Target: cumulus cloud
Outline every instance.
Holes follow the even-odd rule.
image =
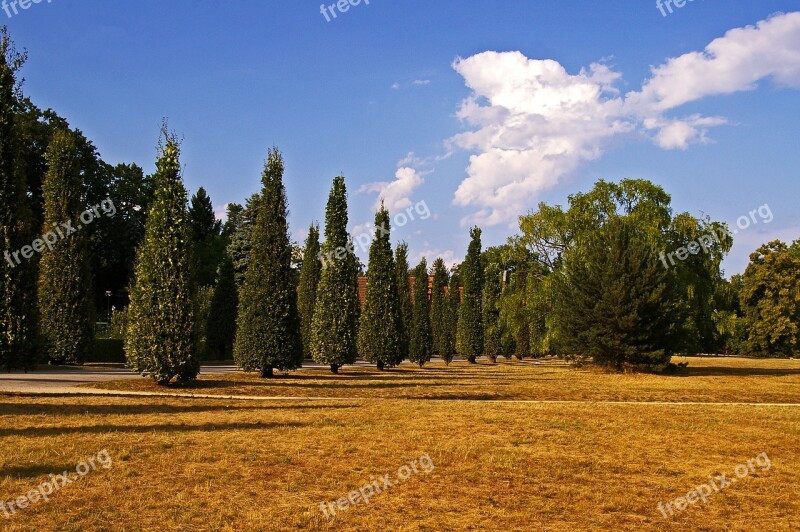
[[[409,166],[401,166],[396,172],[394,181],[385,182],[375,182],[366,184],[358,189],[357,193],[378,193],[379,195],[374,207],[377,210],[380,206],[381,201],[383,200],[387,209],[392,213],[405,209],[412,205],[412,193],[420,186],[424,183],[423,174],[416,169]]]
[[[612,140],[636,132],[645,133],[662,149],[686,149],[692,144],[709,142],[708,129],[728,123],[724,117],[712,117],[695,114],[685,117],[669,116],[682,105],[708,97],[755,89],[761,80],[771,79],[779,86],[800,88],[800,12],[776,15],[753,26],[735,29],[708,45],[704,51],[685,54],[654,68],[640,90],[622,96],[615,85],[622,76],[605,64],[595,63],[573,75],[555,60],[530,59],[519,52],[485,52],[454,62],[453,66],[473,93],[461,103],[457,115],[469,130],[448,139],[448,146],[473,151],[465,179],[455,193],[454,204],[478,209],[462,222],[490,225],[511,221],[531,207],[536,198],[585,163],[600,158]]]

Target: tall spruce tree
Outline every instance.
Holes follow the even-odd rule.
[[[399,243],[396,249],[395,256],[396,282],[398,297],[398,310],[399,314],[398,331],[398,348],[400,360],[404,360],[409,357],[410,341],[411,330],[413,319],[413,310],[409,277],[408,246],[406,243]]]
[[[282,154],[273,147],[269,152],[263,173],[261,199],[255,223],[252,228],[250,257],[240,298],[234,356],[238,366],[247,371],[260,371],[262,377],[272,377],[275,368],[282,371],[296,369],[302,366],[302,345],[300,337],[300,321],[297,309],[297,295],[292,268],[292,248],[288,233],[286,192],[283,181],[284,165]]]
[[[428,296],[429,273],[426,260],[424,257],[414,270],[413,274],[415,278],[412,325],[411,332],[409,357],[411,362],[417,363],[421,367],[431,359],[432,345],[432,340],[430,316],[430,302]]]
[[[195,379],[199,371],[199,360],[196,353],[194,314],[194,290],[191,271],[191,239],[187,218],[187,193],[182,181],[180,162],[180,148],[175,136],[167,132],[165,126],[154,178],[155,196],[146,222],[145,239],[139,251],[131,294],[126,341],[126,354],[128,365],[135,371],[148,375],[161,385],[168,385],[175,377],[180,384]]]
[[[504,355],[502,340],[502,331],[500,319],[500,313],[497,304],[501,294],[502,288],[501,272],[498,265],[494,263],[488,266],[485,271],[485,280],[483,294],[483,302],[484,352],[487,357],[494,363],[498,357]]]
[[[234,216],[228,220],[228,228],[229,240],[228,251],[233,261],[236,284],[240,291],[244,285],[245,273],[247,269],[252,245],[252,232],[261,198],[260,194],[256,193],[246,200],[245,207],[236,206],[229,212]]]
[[[38,332],[38,317],[36,284],[37,266],[36,256],[25,257],[25,246],[29,247],[40,227],[35,221],[27,192],[28,183],[24,173],[15,171],[19,157],[25,156],[17,148],[15,140],[19,131],[16,126],[14,112],[17,99],[15,74],[25,61],[26,56],[16,52],[4,26],[0,31],[0,244],[5,255],[0,260],[0,365],[6,369],[32,369],[37,364]]]
[[[80,364],[93,349],[94,337],[94,321],[92,284],[86,232],[77,230],[63,238],[56,238],[63,223],[77,223],[83,210],[81,205],[82,187],[76,156],[76,145],[71,133],[63,129],[54,135],[47,152],[48,170],[43,181],[44,211],[44,223],[42,234],[51,236],[46,247],[42,249],[38,290],[43,348],[51,364]]]
[[[457,353],[457,337],[458,319],[461,300],[461,294],[460,275],[457,269],[454,269],[451,274],[446,304],[446,319],[445,336],[443,340],[443,350],[442,357],[448,367]]]
[[[457,340],[457,349],[460,355],[467,358],[470,363],[476,363],[477,356],[481,355],[483,351],[483,329],[482,306],[483,271],[481,260],[481,231],[477,226],[470,230],[471,240],[466,258],[461,267],[461,281],[463,285],[463,301],[459,309]]]
[[[206,341],[209,354],[216,360],[227,360],[233,358],[233,347],[236,334],[236,323],[238,312],[238,290],[235,280],[233,262],[229,254],[225,253],[220,264],[217,283],[214,289],[210,310],[206,327]]]
[[[220,262],[224,252],[225,240],[221,238],[222,224],[216,217],[211,199],[204,188],[200,187],[196,194],[192,196],[188,213],[188,219],[192,238],[195,282],[199,286],[214,286]]]
[[[375,236],[370,248],[365,302],[361,314],[358,341],[359,356],[366,361],[376,363],[379,370],[398,365],[403,359],[399,357],[398,340],[398,326],[400,317],[399,313],[396,271],[390,239],[390,220],[389,213],[382,204],[375,217]]]
[[[321,275],[322,265],[320,258],[319,226],[313,223],[309,229],[309,233],[305,243],[302,266],[300,276],[298,294],[298,307],[301,323],[301,335],[304,358],[311,359],[311,342],[313,319],[317,290]]]
[[[359,262],[354,253],[354,247],[347,230],[348,217],[345,178],[339,175],[334,180],[326,208],[325,242],[323,246],[323,255],[328,258],[324,264],[317,292],[316,303],[312,325],[311,355],[317,363],[329,365],[333,373],[337,373],[343,365],[355,363],[357,355],[358,320],[359,312],[358,285]]]
[[[432,342],[432,351],[434,355],[441,357],[448,351],[447,341],[448,333],[448,303],[446,293],[446,289],[448,282],[448,273],[443,259],[437,258],[433,264],[433,278],[431,300],[431,320]]]

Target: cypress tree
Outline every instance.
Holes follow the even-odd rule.
[[[317,290],[322,270],[322,264],[320,258],[319,225],[312,224],[309,229],[309,233],[305,243],[305,247],[299,283],[298,296],[298,307],[301,323],[301,335],[304,358],[311,359],[311,335]]]
[[[408,246],[405,242],[397,245],[395,256],[396,282],[398,297],[398,310],[399,314],[398,329],[398,348],[400,361],[404,360],[409,357],[410,341],[410,337],[413,318],[413,310],[409,275],[408,252]]]
[[[432,342],[432,351],[435,356],[443,357],[448,350],[447,341],[448,331],[448,303],[446,293],[445,294],[448,281],[448,273],[444,262],[441,258],[437,258],[433,264],[433,278],[431,300],[431,320]]]
[[[175,377],[180,384],[195,379],[199,371],[199,361],[195,353],[194,316],[194,292],[191,280],[191,240],[187,219],[187,193],[181,179],[180,148],[174,136],[165,131],[154,179],[155,195],[146,223],[144,242],[139,250],[131,294],[126,342],[126,355],[129,367],[138,372],[150,375],[159,385],[168,385]]]
[[[443,350],[442,357],[448,367],[457,353],[457,345],[456,340],[457,336],[458,318],[461,301],[460,278],[458,271],[454,269],[451,276],[446,303],[446,319],[445,336],[443,340]]]
[[[218,279],[211,303],[211,308],[206,326],[206,339],[208,352],[215,360],[227,360],[233,358],[233,347],[236,334],[236,323],[238,311],[238,290],[235,281],[233,262],[229,254],[225,253],[219,268]]]
[[[348,216],[347,207],[347,195],[344,177],[339,176],[334,179],[326,210],[325,241],[322,254],[329,259],[324,263],[318,288],[315,308],[312,323],[311,355],[317,363],[329,365],[333,373],[337,373],[343,365],[355,363],[357,355],[358,320],[359,312],[358,285],[359,262],[355,255],[352,241],[347,231]]]
[[[8,370],[19,368],[27,370],[35,367],[37,360],[37,339],[38,319],[36,277],[37,268],[36,257],[25,258],[19,255],[26,245],[30,246],[39,227],[35,227],[32,213],[26,191],[27,182],[23,174],[15,172],[16,155],[19,151],[14,141],[17,131],[14,114],[16,81],[15,74],[25,61],[25,55],[16,53],[4,26],[0,31],[0,243],[5,255],[0,260],[0,365]]]
[[[461,268],[461,280],[464,288],[463,301],[459,309],[457,340],[457,349],[460,355],[466,357],[470,363],[476,363],[477,356],[481,355],[483,351],[482,291],[483,285],[483,270],[481,260],[481,230],[475,226],[470,232],[471,240],[466,258]]]
[[[82,185],[77,162],[75,140],[67,130],[61,130],[54,135],[46,155],[48,167],[43,184],[44,208],[44,224],[42,233],[55,242],[42,250],[38,291],[41,317],[41,330],[44,350],[51,364],[80,364],[93,349],[94,337],[94,324],[91,275],[86,232],[78,230],[79,226],[74,226],[76,233],[56,239],[62,223],[77,222],[82,212],[81,200]]]
[[[296,369],[302,366],[302,345],[300,337],[300,321],[297,309],[297,297],[292,268],[292,248],[288,233],[286,194],[283,182],[284,166],[282,155],[275,147],[269,151],[262,177],[262,192],[255,223],[252,228],[250,257],[240,298],[234,356],[238,366],[247,371],[260,371],[262,377],[271,377],[275,368],[282,371]]]
[[[361,313],[358,341],[358,350],[361,358],[377,364],[378,369],[382,370],[386,367],[392,367],[400,363],[398,345],[398,330],[399,314],[396,272],[390,238],[390,224],[389,213],[382,204],[375,217],[376,233],[370,248],[365,302]]]
[[[484,352],[494,364],[498,357],[504,354],[502,339],[502,332],[500,320],[500,313],[497,304],[501,294],[502,288],[501,274],[498,264],[490,264],[485,271],[485,281],[483,295],[483,325],[485,333],[484,342]]]
[[[412,325],[410,343],[410,361],[419,364],[420,368],[431,359],[432,344],[430,314],[430,302],[428,296],[428,286],[429,274],[426,260],[424,257],[413,273],[415,280]]]

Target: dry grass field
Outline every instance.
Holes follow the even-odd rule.
[[[171,392],[289,397],[285,400],[186,399],[167,397],[109,397],[0,395],[0,499],[8,501],[24,495],[56,473],[75,470],[76,464],[106,449],[114,466],[98,469],[7,518],[0,512],[0,528],[7,530],[175,530],[478,530],[800,530],[800,407],[790,405],[800,403],[800,362],[712,358],[690,360],[690,369],[684,376],[620,375],[534,362],[399,368],[382,374],[368,369],[348,369],[337,377],[320,370],[306,370],[267,382],[245,374],[204,379],[190,388]],[[657,505],[684,496],[713,475],[735,476],[736,467],[766,452],[770,468],[755,467],[728,487],[665,519]],[[327,519],[320,508],[322,501],[334,501],[387,474],[398,484]],[[399,482],[398,469],[427,454],[434,467]],[[146,380],[111,384],[114,389],[156,390]],[[290,397],[325,397],[332,399],[295,400]]]

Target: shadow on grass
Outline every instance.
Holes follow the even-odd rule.
[[[59,475],[64,471],[74,471],[76,464],[62,465],[44,465],[40,464],[31,466],[3,466],[0,470],[0,478],[6,477],[10,477],[14,479],[21,479],[36,478],[53,474]]]
[[[676,376],[690,377],[707,376],[735,376],[739,377],[758,376],[783,377],[800,375],[800,368],[796,369],[786,368],[743,368],[721,367],[710,366],[708,367],[693,367],[690,365],[687,369],[687,373],[683,374],[677,374]]]
[[[137,415],[194,413],[209,412],[274,410],[278,411],[343,409],[356,408],[356,405],[299,405],[283,404],[271,406],[262,406],[251,404],[231,406],[225,405],[176,405],[154,404],[104,404],[100,405],[60,404],[10,403],[12,404],[0,404],[0,415]]]
[[[119,433],[142,434],[192,432],[232,431],[245,430],[264,430],[286,428],[296,428],[310,426],[310,423],[291,422],[281,423],[256,423],[209,423],[196,425],[174,424],[150,425],[115,425],[111,424],[69,427],[39,427],[17,428],[0,428],[0,437],[15,436],[35,437],[44,436],[59,436],[73,434],[110,434]]]

